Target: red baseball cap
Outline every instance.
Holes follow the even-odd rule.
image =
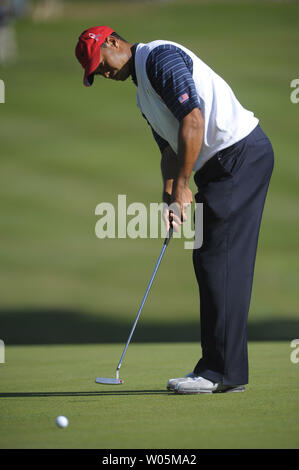
[[[93,82],[94,78],[93,72],[96,70],[100,62],[101,50],[101,46],[109,35],[115,31],[107,26],[95,26],[97,27],[92,27],[86,30],[80,35],[75,51],[76,56],[78,60],[81,64],[85,71],[84,75],[83,84],[86,86],[91,86]]]

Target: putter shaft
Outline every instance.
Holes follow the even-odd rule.
[[[163,247],[160,254],[153,273],[146,290],[145,294],[143,298],[132,328],[127,341],[116,370],[116,378],[119,379],[119,369],[121,368],[122,362],[132,337],[139,318],[143,307],[156,274],[163,256],[167,246],[173,234],[173,227],[170,227],[170,228],[166,237],[164,241]]]

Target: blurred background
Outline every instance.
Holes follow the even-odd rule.
[[[162,239],[98,239],[95,234],[95,207],[101,202],[117,203],[118,194],[127,194],[127,204],[138,201],[148,206],[149,202],[161,202],[160,154],[150,130],[136,106],[135,88],[131,80],[120,84],[97,78],[90,90],[82,86],[83,70],[74,57],[74,49],[80,32],[91,26],[108,24],[131,43],[163,39],[175,41],[191,49],[229,83],[242,105],[253,111],[271,140],[275,151],[275,168],[264,213],[259,244],[248,329],[249,340],[290,340],[299,336],[298,216],[299,192],[298,127],[299,105],[291,102],[291,81],[299,76],[299,3],[292,1],[239,2],[187,0],[142,1],[0,0],[0,78],[5,82],[5,103],[0,105],[0,234],[0,337],[7,344],[40,344],[125,342],[162,246]],[[196,341],[200,339],[199,300],[192,262],[192,251],[184,249],[183,240],[173,240],[167,250],[134,336],[133,341]]]

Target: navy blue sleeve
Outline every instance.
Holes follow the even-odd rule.
[[[180,121],[195,108],[201,108],[193,79],[193,62],[190,56],[177,46],[166,44],[157,47],[152,50],[147,59],[146,68],[147,74],[151,84],[154,89],[177,119]]]

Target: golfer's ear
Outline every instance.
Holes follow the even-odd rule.
[[[106,39],[107,44],[111,47],[118,48],[119,46],[119,41],[116,37],[110,36],[109,35]]]

